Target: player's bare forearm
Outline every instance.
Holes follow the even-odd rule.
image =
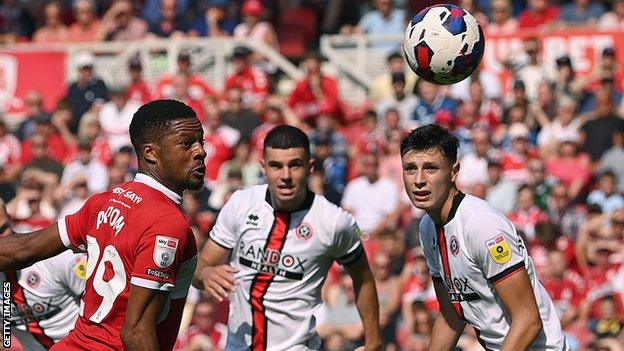
[[[168,292],[150,289],[135,285],[131,285],[130,296],[128,300],[124,322],[120,335],[125,350],[130,351],[138,351],[159,350],[159,345],[156,330],[156,320],[169,296]]]
[[[436,319],[432,330],[430,342],[428,349],[430,351],[445,351],[454,350],[455,347],[465,327],[465,323],[457,315],[450,301],[445,287],[442,281],[436,278],[433,283],[437,298],[440,305],[440,313]]]
[[[13,233],[10,235],[0,237],[0,271],[17,270],[27,267],[39,261],[56,255],[62,252],[66,249],[63,244],[58,233],[58,226],[55,224],[47,228],[28,234],[17,234]]]
[[[379,321],[379,304],[375,282],[365,254],[362,254],[357,261],[345,267],[353,281],[357,307],[359,313],[361,317],[364,329],[365,343],[365,350],[370,351],[377,350],[381,350],[381,339]]]
[[[510,329],[502,345],[501,351],[507,351],[526,350],[539,335],[543,327],[533,288],[526,270],[521,270],[510,275],[494,285],[497,293],[507,308],[511,315],[511,324]]]
[[[123,344],[126,351],[156,351],[160,350],[156,334],[155,326],[152,330],[144,330],[140,328],[135,328],[130,331],[125,332],[122,328],[121,339]]]

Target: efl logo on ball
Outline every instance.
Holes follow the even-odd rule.
[[[461,7],[449,4],[430,6],[414,16],[406,29],[404,40],[404,52],[406,60],[411,69],[418,75],[429,82],[446,85],[456,83],[470,76],[478,66],[484,53],[484,36],[481,28],[476,19]]]

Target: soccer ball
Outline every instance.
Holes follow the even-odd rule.
[[[432,83],[445,85],[457,83],[471,75],[480,63],[484,50],[484,36],[481,28],[475,18],[462,8],[452,4],[444,4],[429,7],[423,10],[412,18],[406,30],[404,40],[404,51],[407,62],[411,69],[419,76]]]

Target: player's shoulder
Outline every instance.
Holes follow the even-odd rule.
[[[477,197],[470,195],[465,195],[458,208],[456,215],[463,225],[477,225],[481,224],[486,225],[488,224],[488,220],[505,221],[507,220],[505,215],[486,201]],[[483,220],[478,220],[479,217]]]
[[[311,209],[314,213],[315,217],[318,218],[321,223],[328,225],[340,227],[345,227],[351,225],[355,220],[351,213],[350,213],[341,207],[331,202],[323,195],[315,194]]]
[[[254,204],[262,203],[267,197],[268,185],[266,184],[260,184],[251,186],[241,189],[235,191],[230,197],[227,202],[228,207],[236,210],[237,211],[244,211],[246,208],[254,206]]]

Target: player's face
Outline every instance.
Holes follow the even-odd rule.
[[[414,206],[427,212],[440,211],[449,195],[450,190],[454,187],[454,183],[459,169],[459,163],[451,164],[443,155],[438,148],[421,151],[409,151],[402,156],[403,172],[403,177],[406,191]]]
[[[173,190],[179,193],[186,189],[196,190],[202,187],[204,183],[205,171],[205,166],[204,161],[206,154],[203,146],[204,142],[203,131],[200,121],[197,119],[186,118],[173,121],[171,124],[170,132],[163,136],[161,143],[160,161],[161,175],[163,181]]]
[[[302,147],[282,149],[267,147],[264,152],[264,158],[261,162],[267,181],[272,198],[276,206],[291,209],[291,207],[299,204],[305,197],[307,186],[307,179],[313,166],[313,162]]]

